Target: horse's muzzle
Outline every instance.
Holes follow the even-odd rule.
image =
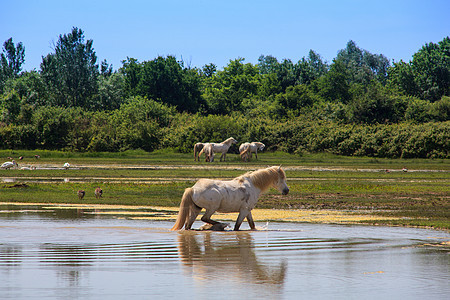
[[[286,189],[283,189],[282,193],[283,195],[287,195],[289,192],[289,188],[284,188]]]

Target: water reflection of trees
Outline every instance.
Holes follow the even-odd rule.
[[[244,282],[260,284],[262,283],[280,287],[284,282],[287,268],[285,261],[282,260],[279,264],[265,264],[260,261],[254,251],[255,247],[251,234],[247,232],[241,232],[229,234],[220,234],[209,232],[198,233],[198,232],[187,231],[180,233],[178,240],[178,247],[181,260],[187,271],[192,272],[195,279],[202,280],[228,278],[233,277],[232,280],[238,280]]]

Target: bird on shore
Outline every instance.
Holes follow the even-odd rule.
[[[78,193],[79,200],[82,200],[83,199],[85,195],[85,191],[83,190],[78,190],[77,195]]]
[[[97,199],[102,197],[102,193],[103,193],[102,189],[99,187],[97,188],[96,188],[94,193],[96,198],[97,198]]]
[[[66,163],[65,162],[63,166],[65,169],[69,169],[70,168],[70,164],[67,162]]]
[[[13,167],[16,167],[17,169],[18,165],[15,161],[16,160],[11,160],[13,161],[4,162],[0,167],[0,168],[5,169],[9,169]]]

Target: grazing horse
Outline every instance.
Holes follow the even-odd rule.
[[[198,156],[200,157],[202,153],[205,153],[205,162],[213,162],[214,160],[214,152],[212,143],[205,143],[202,145],[204,145]]]
[[[250,147],[246,147],[241,153],[240,151],[240,156],[242,161],[246,162],[250,160],[251,155],[251,151]]]
[[[239,152],[242,153],[246,148],[250,148],[250,159],[252,155],[251,153],[255,153],[256,158],[257,160],[257,152],[258,150],[261,151],[264,149],[265,145],[262,143],[258,142],[254,142],[250,143],[246,142],[246,143],[241,144],[239,148]]]
[[[204,143],[199,143],[201,142],[194,144],[194,161],[200,161],[200,153],[204,146]]]
[[[102,197],[103,192],[101,188],[99,187],[97,188],[96,188],[94,193],[96,198],[97,198],[97,199]]]
[[[220,143],[212,143],[213,147],[213,151],[217,153],[219,152],[222,153],[221,158],[220,156],[220,160],[221,162],[223,157],[223,161],[225,161],[226,155],[231,145],[237,143],[237,141],[232,137],[231,137],[226,140]]]
[[[251,211],[255,206],[261,193],[267,191],[270,187],[274,187],[284,195],[288,194],[289,189],[286,183],[286,176],[284,171],[281,167],[270,167],[252,172],[248,172],[232,180],[227,181],[208,179],[200,179],[190,188],[186,188],[181,201],[179,213],[176,221],[171,230],[178,230],[184,228],[189,230],[203,207],[207,210],[200,220],[213,226],[219,222],[211,220],[211,217],[215,211],[226,213],[233,212],[240,212],[233,229],[238,231],[244,219],[246,218],[251,229],[255,230],[255,224],[252,217]]]

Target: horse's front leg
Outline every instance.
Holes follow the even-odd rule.
[[[220,158],[220,161],[222,161],[222,158],[224,162],[225,160],[225,152],[223,152]]]
[[[243,221],[250,213],[248,210],[241,210],[236,221],[234,229],[236,231],[238,231]],[[250,216],[250,219],[252,219],[252,216]]]
[[[251,230],[255,230],[256,228],[251,212],[249,212],[246,218],[247,218],[247,221],[251,229]]]

